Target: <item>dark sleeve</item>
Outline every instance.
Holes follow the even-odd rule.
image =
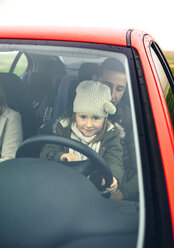
[[[57,161],[61,161],[60,160],[61,155],[65,153],[66,152],[63,146],[59,145],[51,144],[46,144],[42,149],[40,153],[40,158],[51,160]]]
[[[129,157],[129,165],[130,163],[133,171],[136,167],[136,163],[135,146],[134,141],[133,128],[131,114],[130,108],[125,104],[123,109],[124,113],[124,115],[122,112],[123,117],[123,121],[125,129],[126,134],[126,138],[127,146]]]
[[[110,168],[114,177],[118,179],[120,185],[122,182],[124,174],[124,170],[122,158],[123,153],[122,148],[120,142],[120,140],[119,135],[117,135],[108,140],[107,144],[105,144],[105,149],[103,155],[103,157],[106,162]]]
[[[130,155],[131,165],[133,166],[131,166],[133,171],[137,171],[137,165],[136,158],[135,147],[133,133],[132,131],[130,135],[129,134],[129,139],[127,140],[128,144],[128,151]]]
[[[125,162],[125,166],[126,182],[124,182],[121,186],[120,190],[123,194],[124,195],[124,199],[135,200],[139,199],[138,198],[138,188],[137,169],[136,157],[135,148],[133,131],[132,120],[130,112],[130,108],[128,108],[125,104],[124,106],[124,117],[123,121],[125,125],[126,137],[127,146],[128,152],[128,156],[129,154],[127,161]]]
[[[138,189],[138,183],[137,172],[131,179],[124,184],[120,186],[119,190],[123,193],[125,201],[126,200],[138,200],[138,194],[139,196]]]

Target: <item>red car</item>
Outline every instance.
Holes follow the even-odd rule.
[[[67,247],[174,247],[174,79],[168,64],[157,42],[148,34],[142,31],[131,29],[127,30],[47,27],[0,27],[0,85],[4,90],[8,108],[14,110],[20,114],[22,122],[23,142],[17,145],[14,156],[8,157],[4,150],[5,138],[1,133],[1,158],[5,158],[0,167],[0,247]],[[113,118],[108,117],[110,123],[119,130],[119,137],[122,153],[123,179],[118,179],[119,184],[116,192],[111,192],[106,189],[112,184],[113,172],[105,159],[106,151],[101,155],[86,145],[69,137],[64,137],[54,129],[57,120],[65,120],[64,113],[73,109],[73,103],[78,85],[85,80],[99,82],[108,86],[110,90],[112,101],[116,108],[116,113]],[[49,158],[40,156],[46,144],[53,145],[70,148],[84,154],[87,158],[83,161],[63,162],[52,154]],[[120,63],[124,72],[123,77],[117,77],[122,73],[119,68],[113,68],[115,59]],[[97,176],[105,179],[105,186],[97,184],[96,180]],[[92,174],[96,175],[95,181],[91,179]],[[0,123],[4,123],[1,115]],[[108,58],[111,63],[107,65]],[[116,79],[113,77],[117,73]],[[121,107],[126,105],[125,109]]]

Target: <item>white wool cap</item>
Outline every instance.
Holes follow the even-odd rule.
[[[97,82],[90,80],[92,81],[82,81],[78,86],[76,90],[76,95],[73,106],[73,111],[76,113],[84,113],[89,114],[106,117],[110,114],[114,114],[116,111],[116,107],[110,102],[111,100],[111,95],[110,88],[107,86],[99,82]]]

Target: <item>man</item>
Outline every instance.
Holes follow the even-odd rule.
[[[138,192],[137,173],[136,160],[134,144],[132,123],[131,112],[129,105],[124,102],[128,99],[128,94],[126,100],[127,88],[127,81],[126,77],[125,68],[123,64],[119,60],[115,58],[107,58],[101,65],[99,74],[99,81],[109,86],[111,90],[112,98],[112,102],[116,107],[116,111],[115,115],[109,117],[110,121],[117,126],[120,130],[120,134],[121,142],[123,149],[123,160],[125,168],[125,179],[121,186],[120,184],[119,190],[115,194],[115,198],[121,199],[125,199],[138,200]]]

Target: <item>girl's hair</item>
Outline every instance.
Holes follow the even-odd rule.
[[[2,114],[2,113],[7,106],[7,104],[5,94],[1,84],[0,85],[0,114]]]
[[[98,133],[97,135],[92,142],[93,143],[95,143],[101,140],[106,131],[108,127],[108,121],[106,117],[105,116],[103,125],[101,129]],[[68,130],[68,134],[69,136],[71,132],[71,128],[72,122],[73,124],[76,120],[76,115],[74,112],[69,119],[70,121],[69,122],[67,132]]]
[[[99,131],[97,135],[92,142],[93,143],[95,143],[101,140],[102,140],[103,137],[108,127],[108,121],[106,117],[105,116],[103,126],[102,127],[100,131]]]

